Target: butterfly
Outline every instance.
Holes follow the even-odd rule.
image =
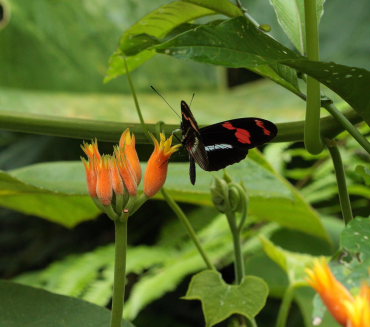
[[[181,128],[182,134],[181,143],[186,149],[189,155],[190,166],[189,171],[191,183],[194,185],[196,180],[196,171],[195,162],[203,169],[207,171],[216,171],[238,162],[245,158],[249,149],[256,147],[272,140],[277,134],[278,130],[275,124],[265,119],[249,117],[229,120],[221,122],[201,128],[200,129],[189,107],[185,101],[181,101]]]

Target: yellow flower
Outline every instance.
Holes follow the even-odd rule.
[[[348,318],[346,327],[370,327],[370,289],[369,285],[364,284],[361,289],[360,295],[356,295],[353,301],[345,301],[345,305],[347,310]]]
[[[341,325],[346,326],[347,318],[348,316],[347,311],[346,302],[353,302],[353,298],[347,289],[336,279],[334,275],[331,271],[326,259],[322,258],[315,261],[312,269],[307,269],[306,271],[309,277],[308,280],[309,283],[319,294],[326,306],[333,316]]]
[[[135,137],[132,133],[132,136],[128,127],[122,134],[119,143],[120,150],[121,148],[124,153],[124,155],[130,163],[134,172],[136,177],[136,181],[137,185],[141,182],[142,174],[140,162],[136,151],[135,144]]]
[[[144,180],[144,192],[146,196],[151,197],[155,195],[162,187],[165,181],[167,176],[168,164],[169,159],[174,152],[176,152],[181,145],[172,146],[172,134],[167,140],[165,135],[161,133],[160,136],[160,143],[153,137],[155,148],[148,162]]]

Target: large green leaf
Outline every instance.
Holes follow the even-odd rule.
[[[52,181],[49,181],[50,189],[38,186],[34,186],[5,172],[0,172],[0,205],[2,206],[28,214],[35,215],[58,223],[68,227],[72,227],[78,223],[96,217],[99,211],[88,196],[69,192],[65,192],[61,193],[56,186],[52,186]],[[52,178],[60,176],[60,180],[64,178],[73,184],[73,173],[68,176],[71,171],[67,169],[67,171],[54,171]],[[63,185],[68,189],[66,182]],[[38,176],[43,174],[40,170]],[[78,171],[79,176],[81,176],[81,171]],[[37,179],[37,175],[33,178]]]
[[[370,82],[370,72],[364,69],[339,65],[334,63],[312,62],[286,48],[262,32],[248,20],[242,17],[237,17],[215,25],[214,23],[201,25],[161,44],[156,47],[157,51],[180,58],[189,58],[197,61],[230,67],[243,67],[252,69],[271,64],[282,64],[292,67],[315,78],[334,91],[350,104],[366,121],[370,124],[370,99],[368,95],[368,86]],[[292,90],[293,84],[286,82],[290,85],[280,83],[280,84]],[[286,81],[290,80],[285,74],[279,74]],[[265,75],[279,83],[280,82],[272,76]]]
[[[263,161],[263,157],[255,151],[251,151],[250,158],[228,168],[228,172],[236,182],[242,182],[246,185],[251,199],[250,208],[250,214],[255,216],[262,220],[274,221],[284,226],[317,236],[327,238],[327,234],[316,212],[306,203],[295,189],[274,172],[266,168],[268,164]],[[37,188],[38,193],[51,193],[55,202],[63,202],[69,198],[73,199],[77,198],[86,201],[84,209],[89,211],[90,216],[98,213],[88,197],[83,165],[78,162],[58,162],[39,164],[11,171],[11,179],[17,178],[14,182],[20,183]],[[171,163],[169,170],[166,187],[176,200],[197,204],[211,206],[212,202],[209,190],[213,175],[198,168],[196,188],[189,181],[187,164],[177,163]],[[67,210],[60,213],[52,213],[53,204],[49,204],[52,212],[44,213],[38,202],[35,207],[41,209],[34,214],[40,213],[41,217],[47,217],[52,214],[51,220],[70,226],[80,222],[82,218],[77,219],[69,215],[67,225],[65,216]],[[3,200],[1,205],[8,206],[7,200]],[[17,198],[20,194],[15,193],[14,198],[15,204]],[[218,172],[214,174],[219,176],[223,172]],[[84,219],[88,217],[86,211]]]
[[[8,87],[37,90],[44,90],[92,92],[129,92],[129,88],[126,78],[104,85],[102,81],[108,67],[107,60],[116,46],[123,30],[127,29],[148,12],[168,1],[164,0],[142,0],[138,3],[128,1],[110,0],[108,6],[105,1],[98,0],[82,1],[60,1],[53,3],[48,0],[29,1],[19,0],[6,1],[9,14],[9,22],[0,32],[0,85]],[[211,67],[202,67],[196,63],[179,63],[174,59],[169,62],[167,57],[157,56],[142,69],[134,74],[135,79],[135,86],[137,90],[149,91],[149,84],[160,85],[166,89],[175,88],[172,80],[178,76],[183,76],[176,84],[176,89],[182,88],[197,89],[206,87],[215,86],[217,82],[215,69]],[[204,72],[195,80],[192,76],[200,71]],[[162,74],[157,73],[160,65]]]
[[[21,285],[5,281],[0,281],[0,325],[3,327],[18,327],[22,326],[27,327],[37,326],[48,327],[78,327],[82,326],[91,327],[96,327],[109,326],[110,318],[110,311],[99,306],[74,298],[58,295],[39,289]],[[134,327],[130,322],[126,321],[121,323],[123,327]]]
[[[299,92],[296,77],[293,73],[285,68],[279,67],[278,60],[291,59],[299,59],[298,55],[258,29],[253,23],[243,17],[238,17],[218,23],[214,22],[198,26],[167,41],[155,47],[158,52],[163,53],[180,58],[189,58],[197,61],[236,68],[243,67],[250,69],[273,80],[294,92]],[[270,58],[274,58],[275,62],[271,62]]]
[[[118,48],[109,60],[109,66],[105,80],[107,82],[118,76],[126,73],[123,57],[126,57],[128,67],[130,71],[135,69],[154,56],[156,52],[153,50],[144,50],[133,56],[130,56],[130,53],[125,53],[125,49],[135,36],[139,36],[144,34],[152,37],[159,38],[163,37],[174,28],[188,21],[204,16],[216,14],[214,11],[189,3],[182,1],[174,1],[159,8],[151,12],[136,23],[123,34],[120,40]]]
[[[305,51],[305,22],[304,5],[304,1],[298,0],[292,0],[288,1],[280,0],[270,0],[270,2],[274,8],[279,22],[281,26],[291,41],[302,55]],[[317,21],[319,22],[321,17],[323,13],[323,5],[326,0],[317,0],[316,5]]]
[[[193,300],[200,300],[202,304],[202,308],[207,327],[210,327],[228,318],[233,314],[239,314],[251,319],[255,317],[265,304],[268,293],[268,289],[266,283],[260,278],[253,276],[245,276],[240,285],[228,285],[222,279],[220,273],[210,270],[199,273],[192,277],[187,293],[184,299]]]

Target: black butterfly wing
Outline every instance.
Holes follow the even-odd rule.
[[[181,106],[182,120],[181,124],[182,136],[182,143],[187,150],[189,154],[202,169],[208,170],[209,162],[206,150],[204,145],[200,134],[200,130],[194,117],[185,101],[181,101]],[[195,168],[190,167],[192,172],[194,170],[194,183],[195,181]]]
[[[207,167],[202,169],[212,171],[222,169],[229,165],[239,162],[246,157],[248,150],[255,147],[263,144],[274,138],[277,134],[277,127],[270,121],[259,118],[241,118],[222,122],[199,129],[201,139],[208,158],[208,163]]]

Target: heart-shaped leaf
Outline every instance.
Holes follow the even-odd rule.
[[[226,319],[234,314],[240,314],[250,319],[256,316],[260,310],[264,307],[268,294],[268,288],[266,283],[260,278],[253,276],[245,276],[240,285],[228,285],[223,281],[221,276],[218,272],[207,270],[193,276],[186,295],[183,299],[192,300],[199,300],[201,301],[207,327],[212,326]]]

